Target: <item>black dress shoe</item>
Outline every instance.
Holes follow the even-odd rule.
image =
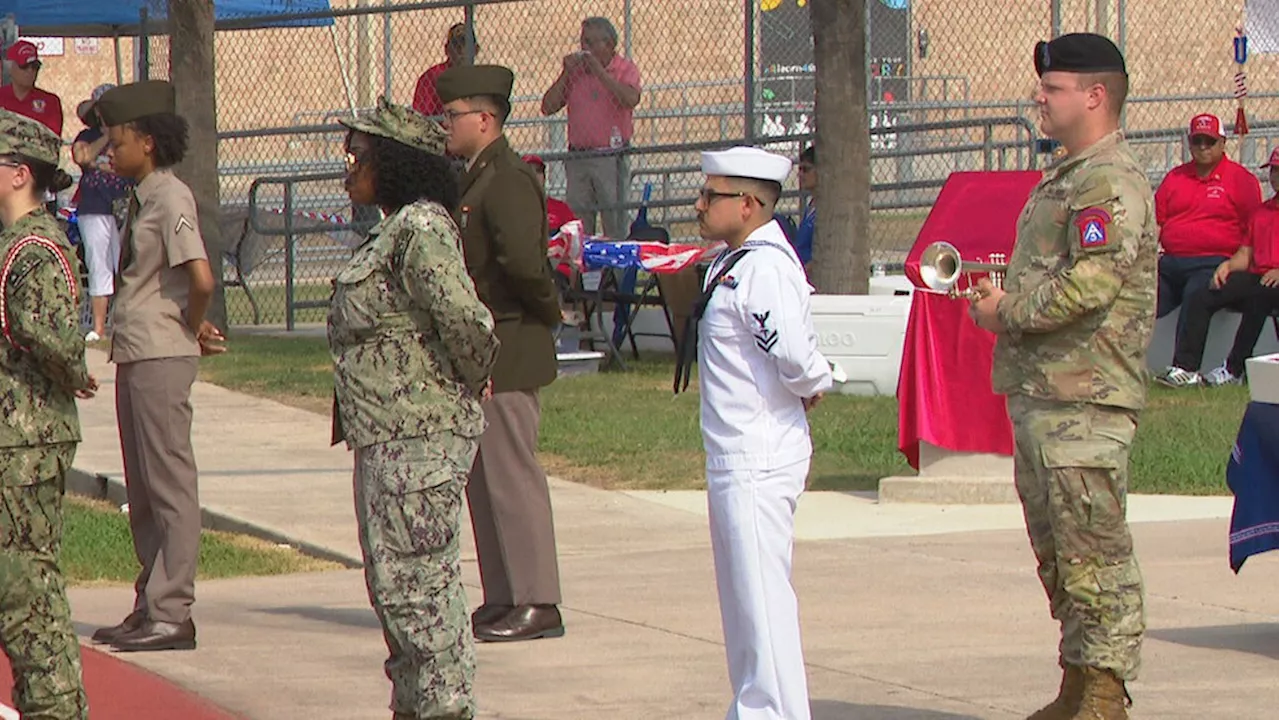
[[[473,627],[477,627],[489,625],[501,619],[514,610],[514,606],[510,605],[490,604],[482,604],[476,611],[472,613],[471,618]]]
[[[134,610],[122,622],[114,626],[101,628],[95,631],[91,637],[92,641],[99,644],[105,644],[113,642],[119,637],[137,630],[146,622],[146,613],[142,610]]]
[[[476,628],[474,634],[476,639],[486,642],[512,642],[544,638],[562,637],[565,631],[560,613],[555,605],[522,605],[516,607],[503,618],[491,624]]]
[[[189,619],[181,624],[149,621],[136,631],[121,636],[112,642],[112,649],[119,652],[162,651],[167,650],[192,650],[196,648],[196,632],[193,620]]]

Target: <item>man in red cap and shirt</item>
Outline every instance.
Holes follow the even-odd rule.
[[[62,134],[64,116],[59,96],[35,87],[41,66],[37,47],[29,41],[19,40],[7,49],[5,56],[5,61],[12,83],[0,87],[0,107],[40,122],[58,135]]]
[[[1180,387],[1204,384],[1219,385],[1240,383],[1243,377],[1245,361],[1250,355],[1267,320],[1277,309],[1277,268],[1280,263],[1280,208],[1276,194],[1256,209],[1249,220],[1246,241],[1230,258],[1215,269],[1210,286],[1189,297],[1184,311],[1185,326],[1179,334],[1172,366],[1157,379],[1163,384]],[[1212,315],[1221,308],[1240,311],[1242,316],[1232,348],[1224,364],[1203,376],[1198,373]],[[1280,150],[1273,149],[1268,162],[1260,167],[1269,169],[1269,179],[1273,192],[1280,192]]]
[[[422,114],[430,117],[441,116],[444,110],[436,89],[436,83],[440,75],[450,68],[459,65],[471,64],[466,51],[467,35],[465,24],[457,23],[450,27],[444,46],[446,61],[430,67],[419,77],[416,84],[412,108]],[[473,55],[479,54],[479,46],[472,35]]]
[[[1171,170],[1155,194],[1156,221],[1160,228],[1159,242],[1162,252],[1159,262],[1157,317],[1165,316],[1201,290],[1208,287],[1216,269],[1233,255],[1244,241],[1249,218],[1261,202],[1261,187],[1252,172],[1225,156],[1225,138],[1219,118],[1211,114],[1199,114],[1190,121],[1189,138],[1192,160]],[[1186,324],[1186,311],[1180,314],[1178,326],[1180,332]]]
[[[547,198],[547,211],[549,232],[553,236],[568,222],[579,219],[571,208],[566,202],[553,198],[548,193]],[[534,169],[545,191],[546,187],[546,170],[544,161],[536,154],[526,154],[521,159]],[[571,269],[565,264],[561,264],[555,269],[566,277],[571,277]]]
[[[548,193],[547,202],[548,226],[552,235],[556,234],[564,224],[578,219],[571,207],[566,202],[550,197]],[[521,159],[533,168],[538,176],[545,191],[546,185],[546,169],[544,161],[536,154],[526,154]]]

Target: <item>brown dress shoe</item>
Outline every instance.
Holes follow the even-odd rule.
[[[196,648],[196,630],[193,622],[190,618],[181,624],[149,621],[136,631],[118,637],[112,644],[112,649],[119,652],[131,652],[177,650],[192,650]]]
[[[91,637],[92,641],[99,644],[107,644],[126,634],[136,631],[146,622],[146,613],[142,610],[134,610],[122,622],[114,626],[101,628],[95,631]]]
[[[511,612],[515,607],[511,605],[489,604],[482,604],[476,611],[472,613],[471,618],[473,627],[489,625],[501,619]]]
[[[514,608],[504,617],[494,623],[476,628],[474,633],[477,640],[488,642],[511,642],[564,636],[565,631],[560,613],[555,605],[522,605]]]

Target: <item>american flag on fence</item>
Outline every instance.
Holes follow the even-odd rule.
[[[636,268],[647,272],[664,274],[680,272],[701,262],[710,262],[726,247],[722,242],[711,246],[637,241],[615,241],[583,235],[582,221],[573,221],[563,226],[550,240],[548,246],[548,257],[559,265],[571,265],[580,271],[608,267],[623,269]]]

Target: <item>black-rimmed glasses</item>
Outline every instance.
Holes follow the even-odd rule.
[[[762,205],[764,204],[760,199],[750,193],[742,192],[722,192],[709,188],[702,188],[699,192],[699,198],[704,204],[709,205],[718,199],[725,198],[749,198]]]

